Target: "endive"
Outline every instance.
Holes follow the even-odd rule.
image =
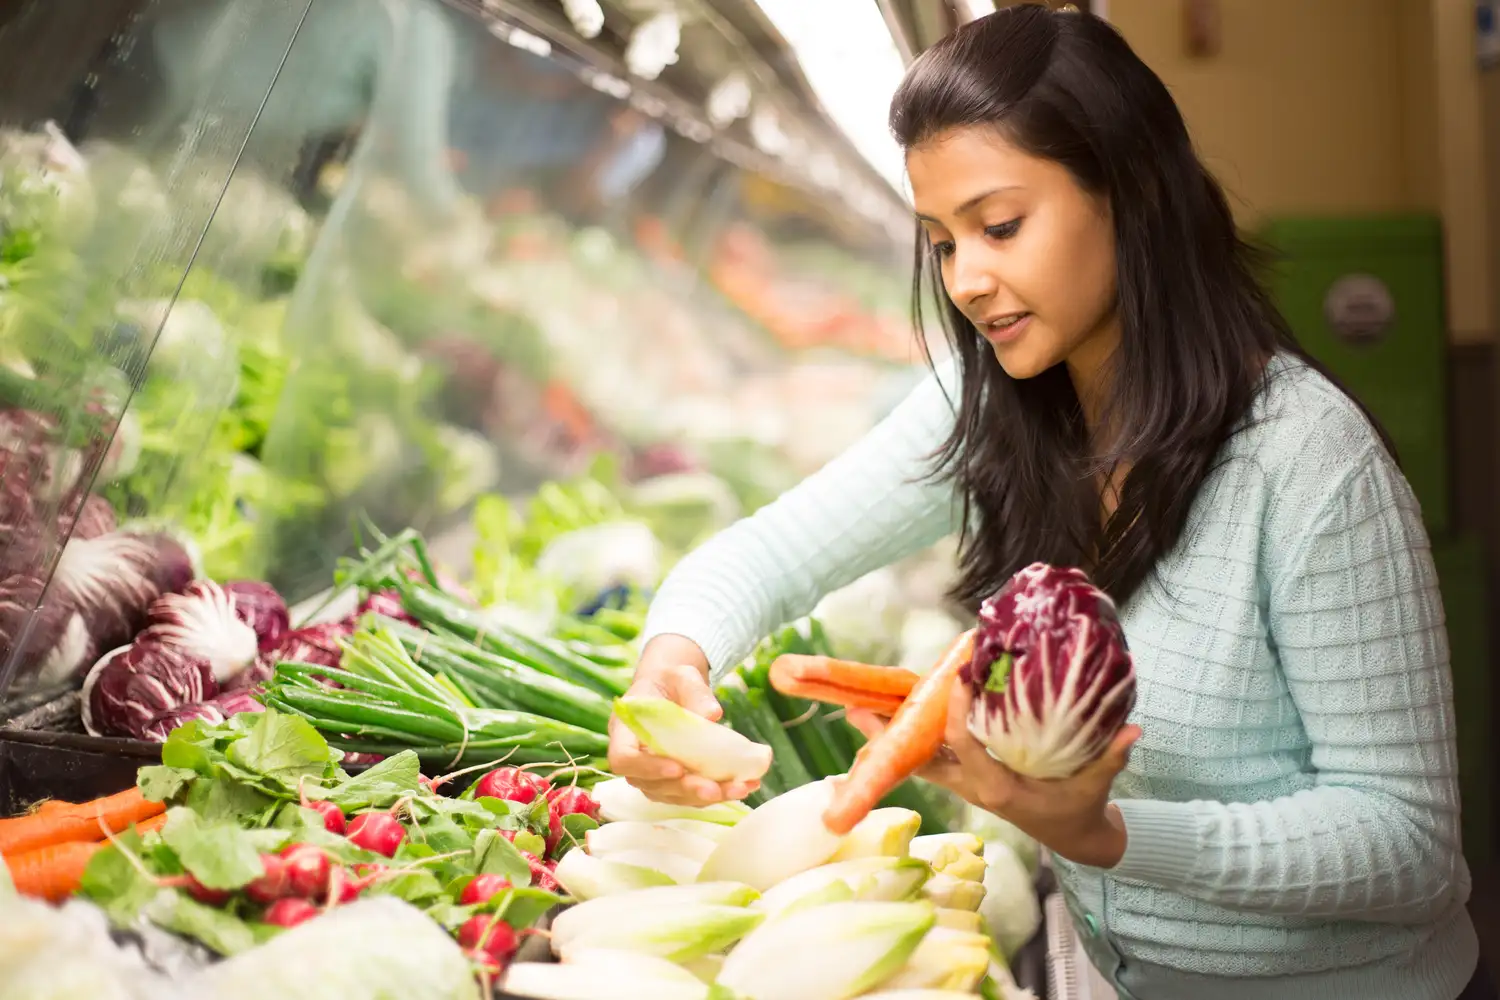
[[[978,910],[986,894],[985,888],[982,883],[959,879],[943,874],[936,874],[924,884],[921,890],[923,897],[939,907],[964,910]]]
[[[960,853],[957,857],[943,865],[934,865],[935,869],[941,873],[957,879],[978,882],[984,882],[986,870],[985,860],[981,856],[967,853]]]
[[[662,886],[600,897],[563,909],[552,921],[549,932],[554,945],[570,945],[591,928],[612,920],[628,922],[637,912],[665,907],[702,905],[733,906],[746,906],[757,899],[758,894],[747,886],[734,883],[698,883],[686,885]]]
[[[577,952],[596,949],[625,950],[656,956],[675,962],[684,962],[724,950],[754,929],[765,918],[762,913],[747,908],[707,904],[660,904],[636,909],[625,920],[614,914],[598,914],[575,925],[568,940],[551,939],[552,950],[565,962],[569,962]]]
[[[842,901],[835,895],[825,900],[829,902],[847,901],[896,902],[911,899],[933,873],[926,863],[914,858],[880,857],[876,856],[823,865],[789,878],[769,889],[752,906],[773,916],[814,898],[836,884],[844,885],[850,891]]]
[[[503,980],[505,994],[537,1000],[706,1000],[710,989],[694,976],[669,961],[640,953],[600,949],[579,952],[570,963],[519,963],[510,967]]]
[[[679,831],[718,843],[728,834],[730,826],[714,822],[710,822],[694,819],[664,819],[652,824]]]
[[[833,787],[828,778],[790,790],[764,803],[735,825],[704,863],[698,877],[703,881],[730,881],[741,882],[763,892],[783,880],[826,862],[839,847],[842,838],[827,829],[821,817],[832,802]]]
[[[614,702],[614,714],[640,741],[645,748],[655,755],[679,761],[688,769],[719,782],[757,780],[768,771],[772,762],[772,748],[748,739],[730,727],[713,722],[667,699],[651,697],[620,697]]]
[[[750,807],[739,801],[728,801],[702,807],[681,806],[655,802],[622,778],[612,778],[595,785],[591,794],[600,807],[601,818],[609,822],[636,821],[651,823],[679,820],[688,820],[732,826],[750,814]]]
[[[904,965],[936,921],[932,906],[921,903],[848,902],[808,908],[760,926],[731,951],[715,983],[739,1000],[847,1000],[881,984]]]
[[[935,927],[927,934],[902,968],[884,984],[891,988],[937,988],[972,993],[986,974],[990,965],[989,939],[986,935]]]
[[[870,856],[903,856],[909,853],[908,848],[920,827],[922,817],[913,810],[896,807],[887,807],[874,810],[845,837],[831,860],[841,861]]]
[[[985,929],[985,924],[979,912],[945,908],[938,908],[937,913],[937,926],[972,933],[982,933]]]
[[[609,823],[585,833],[585,848],[592,856],[608,858],[619,853],[641,851],[673,854],[703,862],[716,846],[714,840],[664,825],[638,822]]]
[[[966,832],[947,832],[916,837],[910,843],[909,854],[932,862],[934,853],[947,844],[962,853],[976,855],[982,853],[985,844],[977,835]]]
[[[660,886],[672,885],[675,880],[668,875],[652,868],[592,857],[582,850],[571,850],[557,863],[554,873],[556,880],[569,895],[579,900],[588,900]]]
[[[702,866],[702,862],[685,856],[663,851],[637,850],[623,850],[599,859],[601,860],[651,870],[666,876],[672,883],[687,883],[695,880]]]

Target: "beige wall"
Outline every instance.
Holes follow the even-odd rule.
[[[1242,219],[1250,225],[1265,214],[1437,210],[1443,213],[1448,246],[1450,328],[1460,340],[1489,339],[1494,324],[1483,137],[1478,126],[1480,96],[1472,42],[1472,4],[1467,0],[1220,0],[1224,43],[1218,56],[1199,60],[1185,55],[1181,40],[1182,0],[1108,0],[1108,16],[1173,90],[1203,154],[1236,200]]]

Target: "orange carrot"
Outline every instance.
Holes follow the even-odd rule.
[[[787,654],[777,658],[771,666],[770,679],[772,686],[783,694],[874,710],[889,716],[914,687],[919,677],[914,672],[900,668],[871,665],[821,656]]]
[[[164,812],[135,824],[135,830],[142,835],[160,830],[165,825],[168,815]]]
[[[952,688],[960,670],[971,658],[974,634],[972,629],[958,638],[935,667],[919,679],[885,730],[870,740],[859,753],[848,775],[835,783],[832,803],[824,815],[824,824],[835,834],[847,834],[891,791],[934,757],[942,747]]]
[[[71,841],[60,843],[21,853],[5,856],[5,862],[18,893],[52,902],[60,902],[78,891],[83,873],[93,856],[105,846],[102,842]]]
[[[92,801],[0,821],[0,854],[10,856],[69,841],[96,841],[103,838],[105,829],[112,834],[123,831],[131,825],[161,814],[165,811],[165,803],[147,801],[137,787]]]

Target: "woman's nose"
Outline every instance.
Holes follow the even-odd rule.
[[[950,265],[949,293],[956,304],[971,305],[993,295],[998,287],[998,280],[993,270],[985,265],[982,254],[966,253],[961,249],[955,249]]]

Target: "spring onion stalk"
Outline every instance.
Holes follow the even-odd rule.
[[[656,869],[592,857],[584,851],[573,850],[566,853],[556,866],[554,875],[559,884],[575,899],[586,901],[656,887],[673,885],[676,880]]]
[[[571,938],[560,943],[555,937],[551,942],[553,951],[565,962],[571,961],[578,953],[592,949],[626,950],[654,956],[680,963],[725,950],[756,928],[764,919],[764,915],[749,908],[698,903],[661,905],[637,908],[629,919],[620,920],[616,914],[601,914],[575,923]]]
[[[751,809],[740,802],[722,802],[704,807],[679,806],[652,801],[623,778],[613,778],[600,783],[592,790],[593,797],[599,805],[602,818],[608,822],[633,821],[652,823],[676,820],[690,820],[732,827],[751,814]]]
[[[802,903],[835,884],[848,887],[850,900],[885,902],[905,901],[914,898],[933,872],[926,863],[914,858],[881,857],[877,856],[823,865],[792,877],[765,891],[754,907],[774,916],[793,906],[800,908]]]
[[[787,878],[827,862],[838,848],[843,838],[824,827],[822,817],[832,800],[833,787],[829,778],[794,789],[759,806],[737,824],[704,863],[699,878],[706,881],[735,881],[747,884],[763,892]]]
[[[571,945],[577,941],[579,933],[608,920],[629,921],[638,911],[697,905],[746,906],[758,899],[758,894],[747,886],[731,883],[697,883],[695,884],[652,887],[620,894],[603,896],[579,903],[560,912],[552,921],[549,932],[553,942]],[[573,851],[563,858],[564,863],[573,854],[581,852]]]
[[[715,849],[716,841],[664,825],[633,822],[608,823],[585,834],[585,845],[588,852],[595,857],[608,858],[616,854],[640,851],[678,855],[701,864]]]
[[[732,673],[717,686],[716,692],[727,713],[732,712],[738,726],[750,739],[767,746],[773,751],[773,760],[767,776],[784,793],[815,780],[788,737],[782,722],[766,703],[764,690],[747,686],[741,674]]]
[[[848,1000],[882,983],[904,966],[936,921],[932,907],[921,903],[848,902],[810,908],[766,923],[749,935],[728,956],[715,983],[739,1000]]]
[[[505,994],[539,1000],[707,1000],[709,988],[689,972],[666,960],[635,952],[599,949],[579,952],[568,964],[531,962],[512,965],[502,981]]]
[[[654,754],[682,762],[684,766],[714,781],[747,781],[759,779],[772,765],[772,751],[770,747],[749,740],[728,726],[717,724],[667,699],[643,697],[621,697],[614,702],[614,714]]]
[[[990,963],[989,940],[986,935],[934,927],[924,938],[903,967],[883,985],[893,988],[929,988],[953,990],[972,994],[987,973]]]
[[[958,879],[942,874],[935,874],[922,888],[923,897],[938,907],[963,910],[978,911],[986,894],[986,890],[982,883]]]
[[[921,825],[921,816],[914,811],[897,807],[875,809],[846,836],[831,860],[841,861],[864,857],[886,856],[895,857],[905,856]]]

